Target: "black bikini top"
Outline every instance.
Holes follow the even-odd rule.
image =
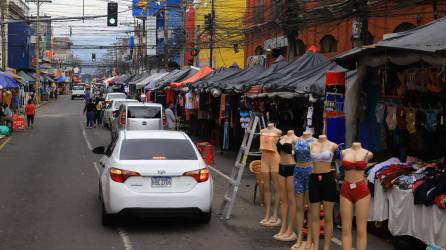
[[[293,145],[291,143],[287,143],[281,144],[279,141],[277,144],[277,149],[279,153],[282,152],[288,154],[292,154],[293,149]]]

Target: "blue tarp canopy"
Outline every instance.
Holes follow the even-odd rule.
[[[9,75],[3,72],[0,72],[0,86],[4,89],[10,89],[19,88],[18,82],[12,77]]]
[[[62,76],[60,77],[55,81],[58,83],[64,83],[66,80],[66,78]]]

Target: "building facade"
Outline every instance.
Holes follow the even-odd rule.
[[[214,23],[215,33],[215,37],[213,45],[213,68],[228,67],[235,63],[242,68],[245,66],[244,59],[244,40],[243,25],[244,11],[246,7],[246,0],[227,0],[223,1],[209,0],[196,0],[193,2],[194,14],[193,20],[190,20],[189,14],[186,15],[186,37],[188,42],[185,53],[194,55],[194,66],[210,66],[210,54],[211,40],[210,33],[204,30],[204,16],[210,14],[212,9],[212,2],[214,1],[215,18]],[[191,44],[192,37],[195,37],[193,47],[189,47]],[[191,29],[192,25],[196,29]]]
[[[0,0],[0,21],[11,20],[24,20],[27,15],[28,15],[29,9],[23,0]],[[9,44],[8,40],[9,36],[8,24],[0,24],[0,68],[12,67],[8,63],[8,49]]]
[[[330,58],[353,48],[358,39],[358,16],[351,3],[355,1],[341,0],[323,1],[323,6],[317,1],[295,1],[299,4],[300,20],[298,24],[299,30],[296,40],[297,48],[294,54],[298,56],[304,53],[306,49],[312,46],[316,47],[318,51]],[[248,61],[259,55],[266,57],[267,64],[272,63],[277,57],[281,55],[287,58],[288,41],[283,31],[281,18],[284,14],[286,1],[266,0],[247,0],[247,14],[245,18],[246,36],[245,60]],[[444,1],[409,1],[405,0],[387,1],[368,1],[366,13],[368,21],[368,32],[366,44],[370,44],[383,39],[386,34],[404,31],[425,24],[445,15],[445,6]]]

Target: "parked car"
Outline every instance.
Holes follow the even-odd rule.
[[[111,103],[109,102],[115,99],[126,99],[127,97],[125,93],[107,93],[105,99],[106,103]]]
[[[74,100],[75,98],[79,98],[79,97],[83,99],[85,98],[85,94],[86,90],[85,85],[73,85],[71,91],[71,99]]]
[[[104,127],[111,127],[111,125],[115,119],[115,117],[121,104],[128,103],[138,103],[138,101],[133,99],[113,99],[107,106],[104,110],[103,119],[103,123]]]
[[[206,165],[193,142],[185,133],[174,131],[120,131],[117,137],[113,139],[108,147],[98,147],[93,150],[94,153],[103,155],[100,162],[99,196],[102,202],[102,224],[106,226],[114,223],[115,215],[136,215],[160,217],[164,215],[173,216],[193,216],[203,223],[209,223],[211,219],[211,209],[213,197],[213,180]]]
[[[115,120],[113,121],[111,129],[112,133],[112,137],[117,135],[118,131],[123,130],[160,130],[164,129],[165,122],[165,118],[162,105],[157,103],[123,103],[120,107]]]

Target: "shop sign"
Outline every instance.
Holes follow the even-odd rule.
[[[274,49],[283,47],[287,47],[288,45],[288,41],[286,37],[287,36],[281,36],[273,38],[264,41],[264,48],[269,49]]]
[[[258,65],[265,67],[266,67],[266,55],[255,55],[257,56],[252,56],[248,57],[247,61],[247,65],[249,66]]]

